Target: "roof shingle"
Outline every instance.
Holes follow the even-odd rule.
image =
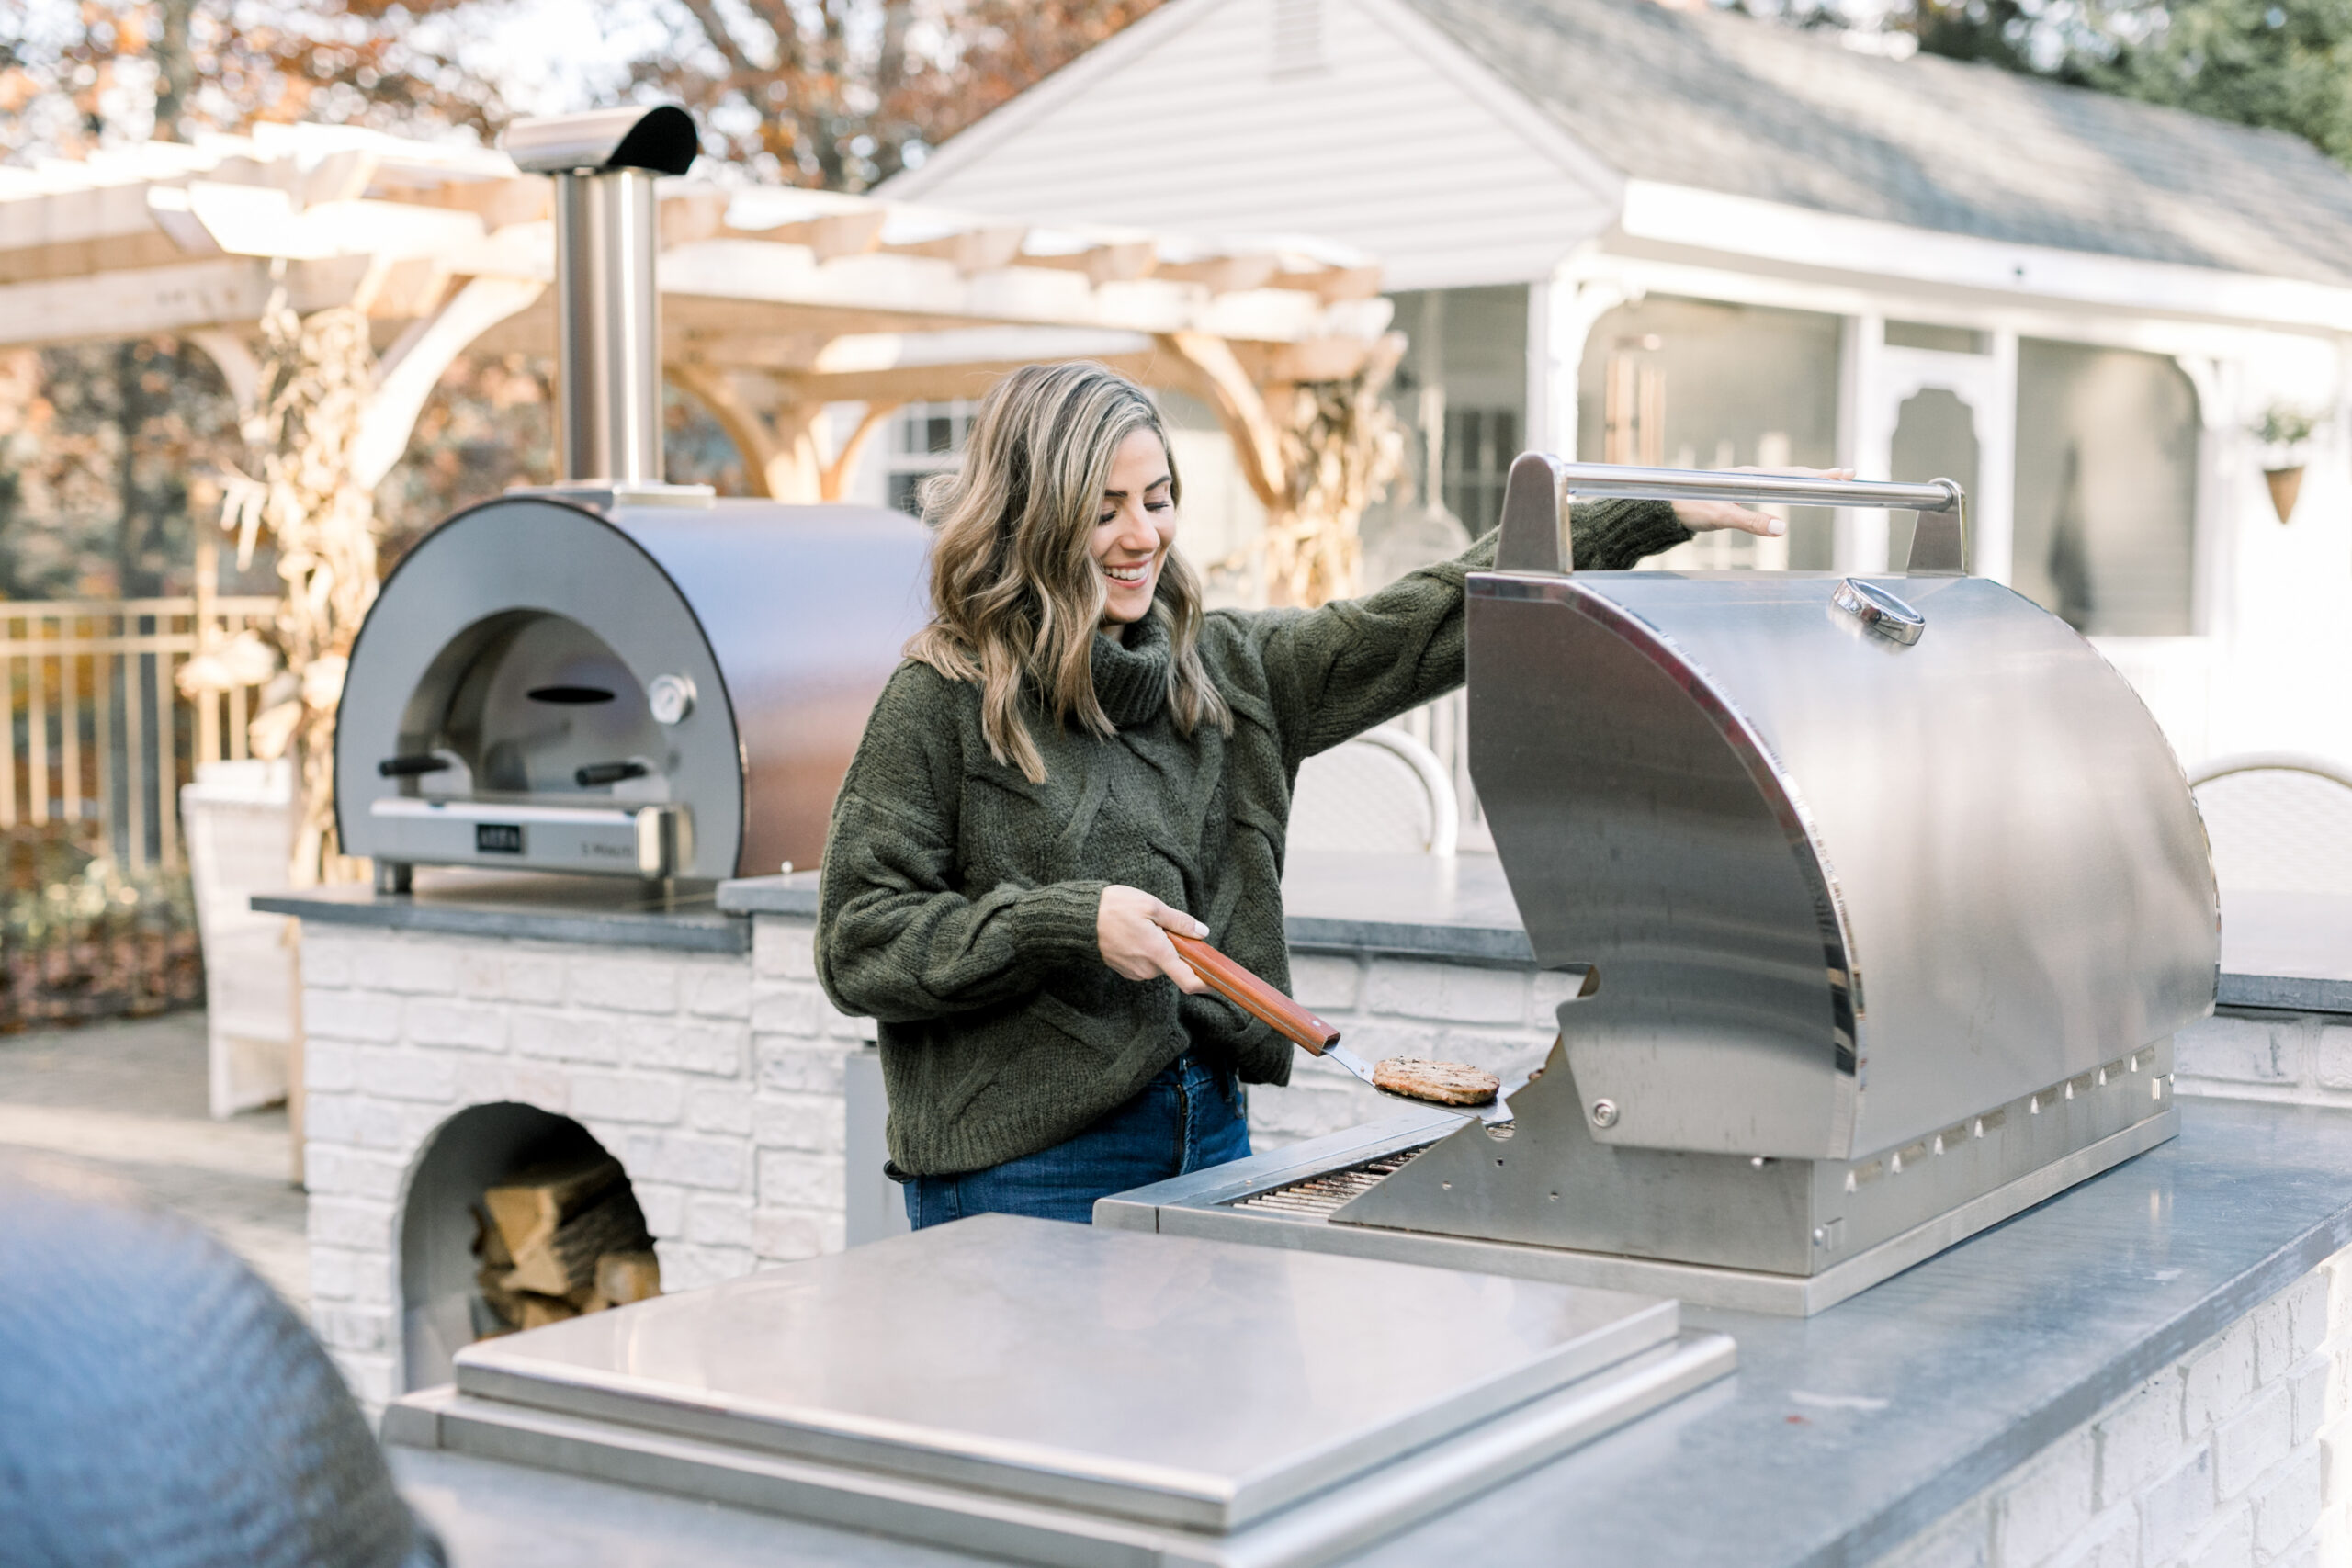
[[[1900,62],[1845,49],[1835,38],[1725,13],[1672,11],[1642,0],[1412,0],[1410,4],[1623,175],[1956,234],[2332,284],[2352,283],[2352,176],[2302,140],[1982,66],[1922,55]]]

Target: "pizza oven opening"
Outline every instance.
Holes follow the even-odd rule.
[[[569,797],[641,801],[666,801],[676,759],[673,738],[656,719],[650,694],[618,654],[597,634],[571,617],[537,610],[515,610],[482,618],[453,639],[429,665],[401,718],[399,752],[378,762],[379,775],[401,780],[401,794],[427,799]]]
[[[621,1164],[578,1122],[525,1104],[504,1100],[469,1107],[443,1122],[423,1147],[400,1222],[404,1386],[411,1391],[449,1382],[456,1350],[476,1341],[659,1294],[659,1269],[642,1212]]]

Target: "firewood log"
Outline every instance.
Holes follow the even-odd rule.
[[[649,1250],[606,1252],[597,1258],[594,1269],[594,1290],[611,1304],[625,1304],[662,1294],[658,1257]]]
[[[514,1249],[515,1263],[504,1280],[509,1288],[563,1297],[594,1286],[596,1259],[605,1253],[643,1250],[650,1242],[642,1212],[626,1183],[606,1188],[592,1204],[568,1215],[556,1228]]]
[[[485,1210],[478,1205],[470,1211],[477,1225],[471,1251],[485,1268],[503,1271],[513,1267],[513,1256],[503,1235]]]
[[[608,1189],[624,1179],[620,1165],[607,1156],[529,1171],[487,1189],[482,1201],[513,1258],[520,1259],[527,1247],[550,1236],[567,1219],[589,1207]]]
[[[527,1330],[571,1319],[579,1315],[577,1309],[562,1298],[547,1296],[535,1293],[523,1293],[521,1297],[521,1328]]]
[[[484,1302],[499,1320],[511,1327],[520,1327],[522,1321],[522,1300],[519,1293],[508,1288],[504,1282],[505,1269],[485,1264],[476,1273],[477,1287]]]

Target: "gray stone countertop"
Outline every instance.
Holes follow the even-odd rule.
[[[1454,857],[1301,852],[1290,856],[1283,886],[1289,938],[1294,948],[1424,955],[1451,961],[1517,966],[1532,963],[1532,950],[1498,858],[1471,852]],[[2352,897],[2333,895],[2233,892],[2223,897],[2221,1007],[2352,1013]],[[815,914],[817,877],[807,873],[722,883],[717,895],[719,909],[741,913]]]
[[[2222,898],[2221,1007],[2226,1008],[2314,1012],[2352,1013],[2352,896],[2303,893],[2228,892]]]
[[[1332,852],[1297,852],[1289,856],[1283,886],[1289,940],[1295,948],[1419,954],[1455,961],[1518,966],[1531,964],[1533,957],[1498,859],[1490,855],[1353,854]],[[718,909],[738,914],[815,915],[818,877],[813,872],[721,882],[716,897]]]
[[[738,953],[750,951],[750,921],[718,910],[708,886],[666,899],[637,880],[473,871],[461,868],[418,868],[412,894],[382,894],[364,883],[254,896],[253,908],[322,923],[466,935]]]
[[[731,952],[748,950],[750,915],[814,916],[819,881],[814,872],[727,881],[664,903],[631,881],[420,868],[412,895],[378,895],[364,885],[260,896],[254,908],[334,922],[476,934]],[[1498,860],[1490,855],[1430,856],[1300,852],[1290,856],[1283,886],[1290,943],[1300,950],[1379,953],[1484,965],[1523,966],[1533,958]],[[2222,1009],[2352,1013],[2352,897],[2315,894],[2233,893],[2224,897],[2219,1004]]]
[[[811,871],[724,881],[718,884],[716,896],[717,907],[725,913],[743,916],[765,914],[814,917],[818,908],[819,873]]]
[[[1366,1568],[1454,1562],[1498,1568],[1551,1568],[1566,1560],[1600,1568],[1820,1568],[1863,1562],[1909,1539],[2299,1279],[2352,1239],[2352,1112],[2193,1100],[2182,1104],[2182,1135],[1808,1321],[1686,1308],[1685,1323],[1732,1334],[1740,1359],[1735,1377],[1345,1560]],[[395,1449],[394,1466],[410,1498],[445,1533],[455,1562],[500,1561],[511,1541],[560,1540],[567,1562],[606,1564],[692,1561],[714,1568],[782,1561],[863,1568],[978,1562],[978,1558],[457,1456]]]

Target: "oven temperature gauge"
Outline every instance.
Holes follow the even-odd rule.
[[[677,674],[662,674],[648,683],[646,693],[651,716],[662,726],[675,726],[692,712],[696,696],[695,687],[690,677]]]

